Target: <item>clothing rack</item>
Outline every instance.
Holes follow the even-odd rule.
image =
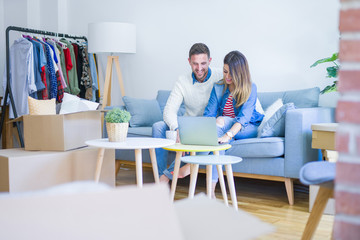
[[[5,118],[5,112],[8,96],[10,99],[10,103],[12,107],[15,119],[16,118],[18,117],[11,88],[10,83],[10,60],[9,35],[10,31],[14,31],[18,32],[38,34],[50,36],[69,38],[76,39],[82,39],[86,41],[88,39],[84,36],[75,36],[61,33],[46,31],[32,29],[13,26],[9,26],[6,30],[6,82],[7,80],[4,99],[4,103],[2,107],[0,126],[0,136],[1,136],[3,128],[3,126]],[[17,129],[21,147],[24,147],[24,144],[19,123],[20,122],[15,122]]]

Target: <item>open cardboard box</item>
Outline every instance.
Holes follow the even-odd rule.
[[[24,138],[25,150],[59,151],[65,151],[86,146],[84,141],[101,138],[101,111],[85,111],[74,113],[51,115],[25,115],[10,121],[9,122],[23,121],[24,125]]]

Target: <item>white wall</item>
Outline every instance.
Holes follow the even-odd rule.
[[[258,91],[278,91],[307,88],[317,86],[322,88],[331,82],[325,78],[325,65],[310,69],[309,66],[318,59],[326,57],[337,51],[339,41],[338,22],[339,0],[306,0],[302,1],[288,0],[255,0],[251,1],[239,0],[208,1],[180,0],[171,1],[155,0],[150,1],[146,0],[101,0],[56,0],[52,0],[50,4],[42,4],[42,12],[55,5],[61,6],[53,15],[56,20],[51,20],[51,15],[42,15],[48,17],[41,17],[40,25],[48,30],[55,31],[60,29],[71,34],[82,35],[87,35],[87,25],[92,22],[109,21],[127,22],[136,24],[137,30],[137,54],[120,54],[120,62],[123,74],[126,94],[133,97],[154,98],[158,89],[171,89],[178,75],[190,70],[187,60],[189,49],[194,42],[205,42],[209,47],[213,58],[212,67],[222,67],[222,61],[225,54],[232,50],[236,49],[244,53],[248,59],[253,80],[258,86]],[[113,79],[113,104],[122,103],[118,88],[116,79]],[[104,70],[106,62],[106,55],[102,55],[100,65]],[[328,104],[330,100],[322,101],[323,106]],[[328,95],[331,101],[333,101],[333,96]],[[4,7],[6,12],[8,3]]]

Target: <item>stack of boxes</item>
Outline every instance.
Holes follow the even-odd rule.
[[[37,190],[68,182],[88,180],[94,180],[97,156],[98,149],[85,146],[85,141],[93,139],[101,138],[101,111],[86,111],[74,113],[53,115],[26,115],[16,120],[22,120],[24,124],[24,139],[25,149],[16,148],[0,150],[0,191],[14,192],[29,191]],[[105,151],[103,164],[100,181],[105,183],[111,186],[115,186],[115,151],[111,149]]]

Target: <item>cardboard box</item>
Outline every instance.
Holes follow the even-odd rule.
[[[325,123],[323,124],[314,124],[311,126],[312,132],[313,130],[312,137],[312,148],[321,149],[331,150],[335,150],[335,135],[337,127],[337,123]]]
[[[101,138],[101,111],[86,111],[75,113],[52,115],[26,115],[22,116],[24,124],[24,138],[25,150],[61,151],[65,151],[86,146],[84,141]]]
[[[87,180],[94,180],[97,158],[98,148],[88,147],[78,149],[64,152],[38,151],[26,151],[20,148],[14,149],[6,149],[0,150],[0,191],[13,192],[32,191],[42,189],[56,185],[74,181]],[[115,150],[106,148],[100,177],[100,181],[111,186],[115,186]]]

